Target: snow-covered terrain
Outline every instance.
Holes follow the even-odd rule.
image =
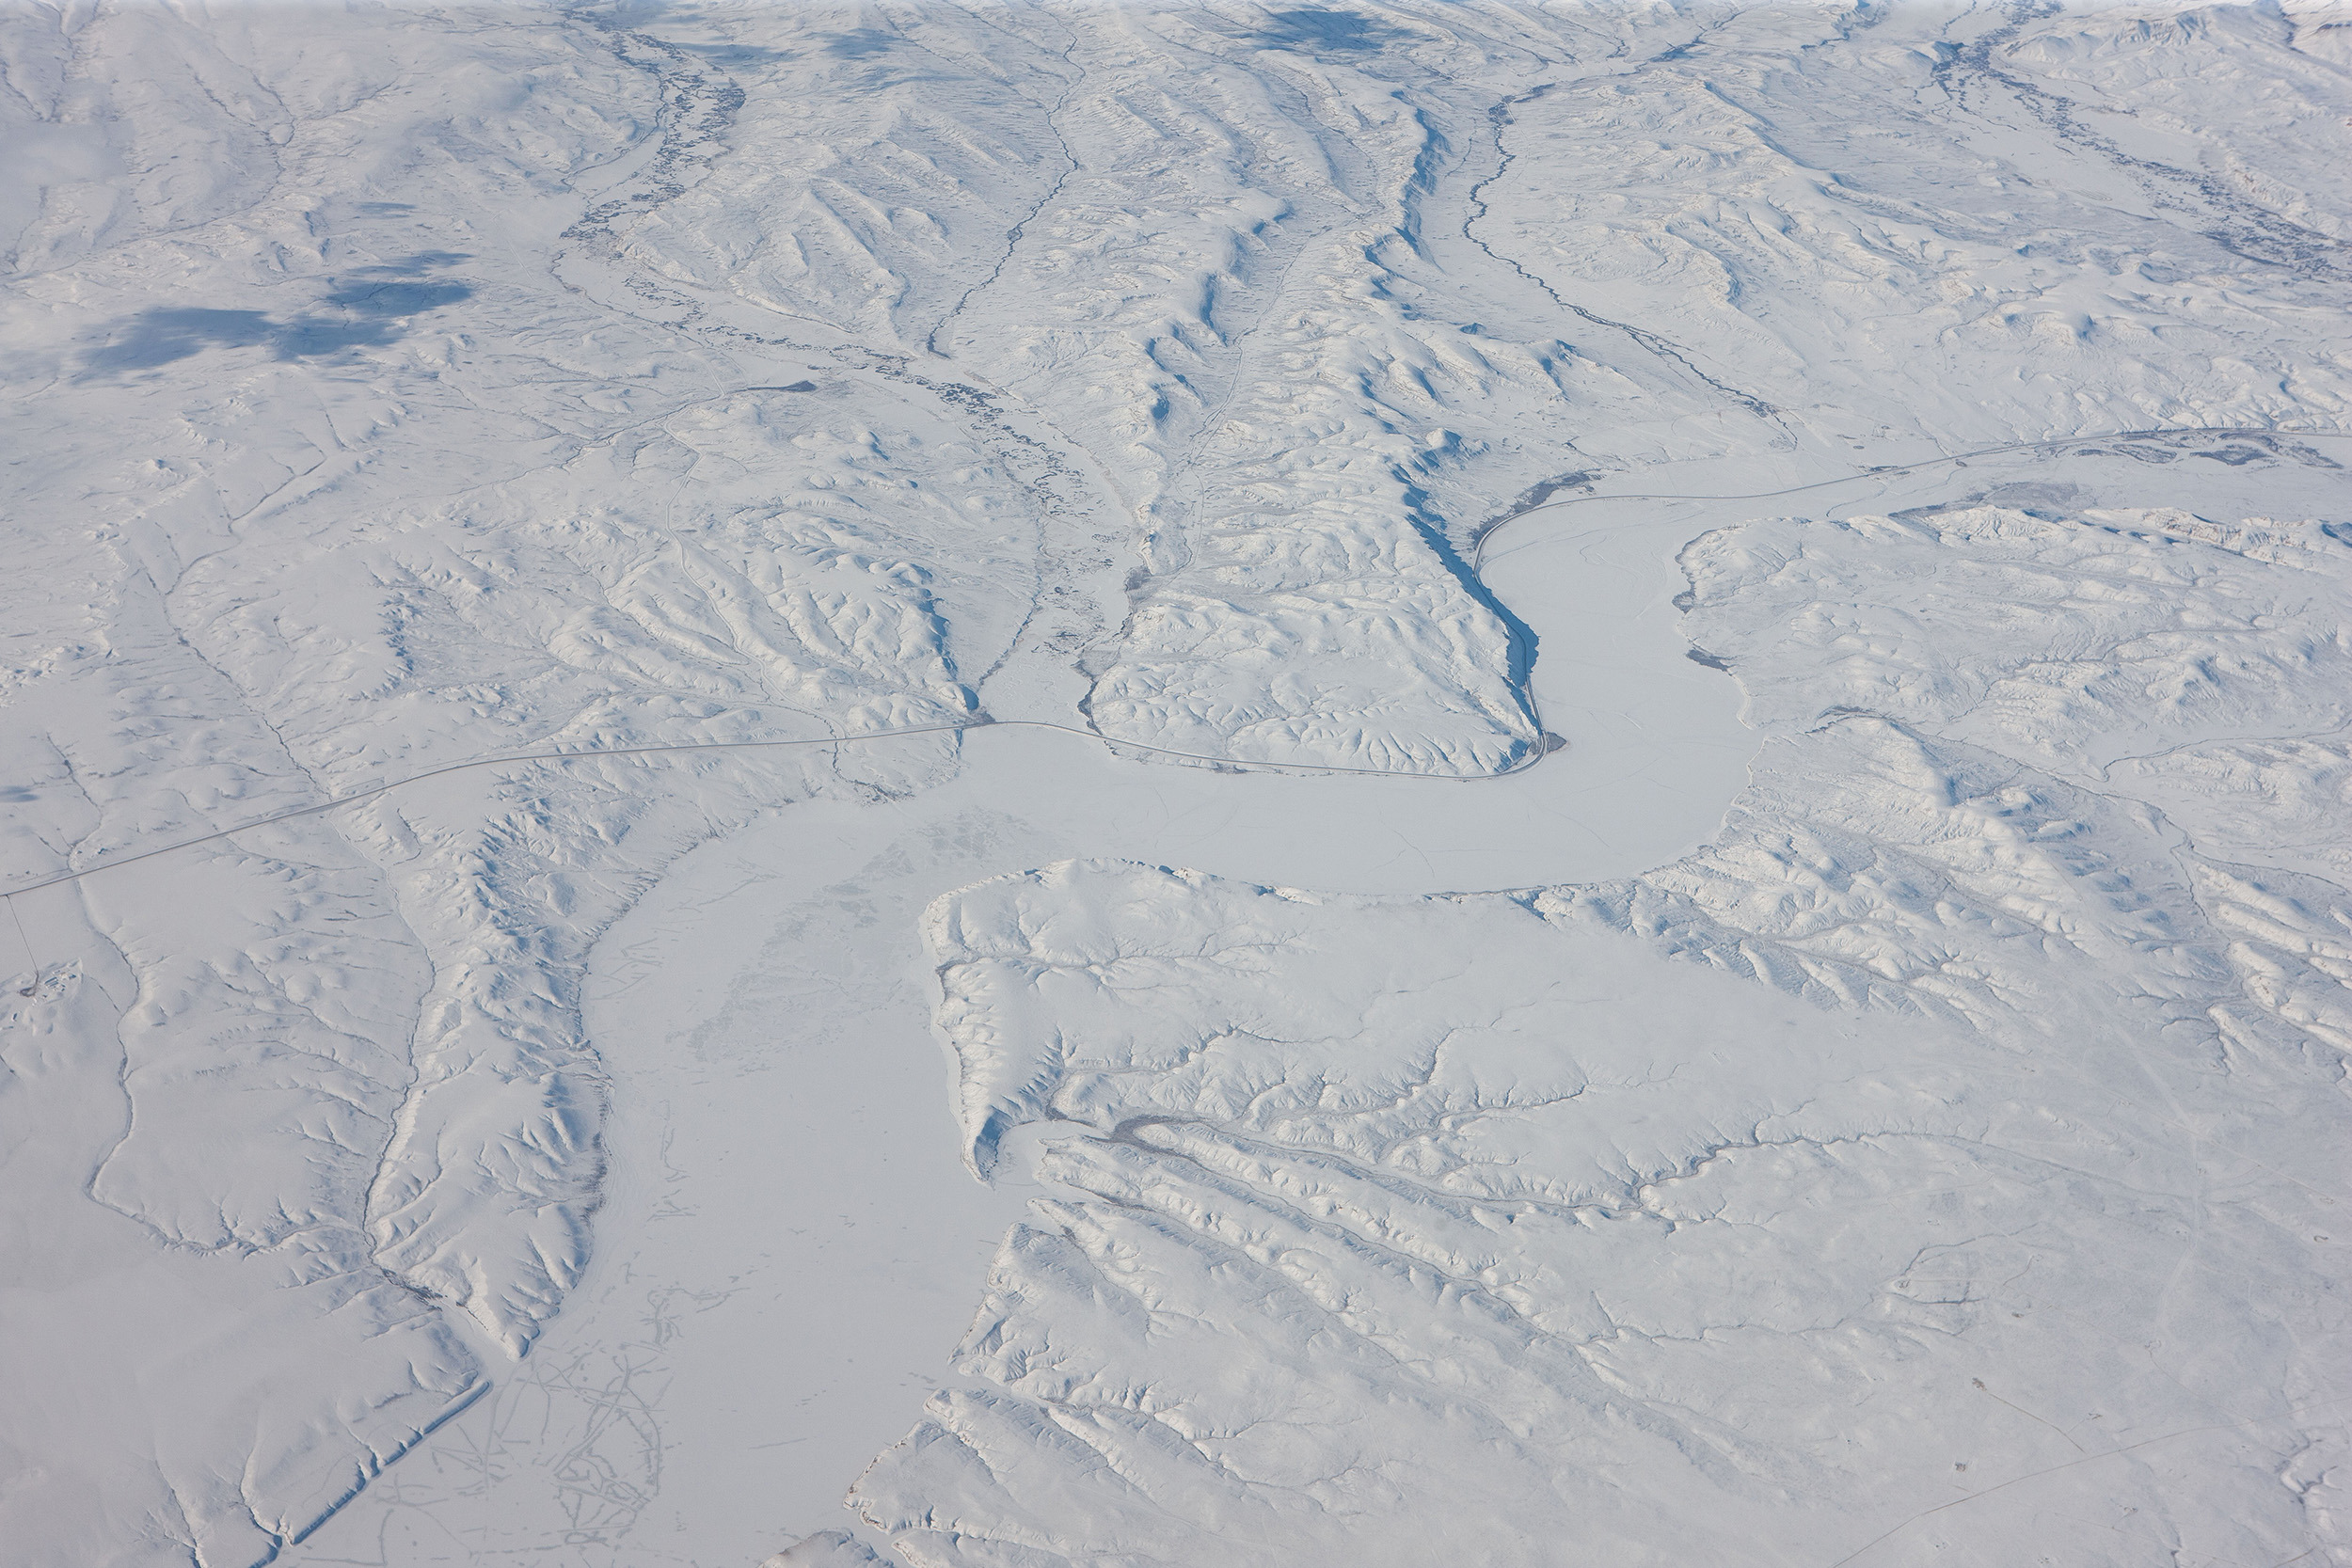
[[[0,9],[8,572],[0,577],[0,867],[18,973],[0,1001],[0,1556],[28,1563],[509,1562],[1019,1564],[1250,1561],[2238,1563],[2350,1560],[2342,1202],[2352,1004],[2351,14],[2328,6],[1551,5],[179,6],[75,2]]]
[[[1043,1129],[1028,1158],[1056,1193],[1001,1248],[957,1365],[982,1386],[946,1393],[853,1495],[918,1560],[987,1561],[1014,1544],[1072,1560],[1314,1560],[1343,1539],[1366,1562],[1548,1560],[1563,1529],[1605,1560],[1804,1560],[1825,1549],[1989,1561],[2281,1560],[2341,1534],[2346,1247],[2329,1235],[2352,1119],[2338,1087],[2352,1030],[2352,897],[2274,840],[2253,866],[2111,775],[2125,745],[2185,735],[2135,772],[2172,797],[2224,758],[2257,780],[2280,735],[2342,760],[2352,553],[2313,529],[2195,529],[2183,514],[2112,511],[2075,520],[1972,507],[1899,520],[1753,525],[1693,545],[1694,633],[1744,669],[1764,750],[1716,845],[1640,878],[1503,895],[1344,898],[1116,862],[1073,862],[952,895],[930,911],[969,1159],[989,1170],[1016,1127]],[[2259,625],[2264,651],[2231,650],[2233,629]]]

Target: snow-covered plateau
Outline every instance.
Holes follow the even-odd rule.
[[[2352,9],[2338,4],[1023,3],[8,3],[0,6],[0,1565],[1200,1568],[1498,1564],[2271,1568],[2352,1553]]]

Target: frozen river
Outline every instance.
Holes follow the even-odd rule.
[[[1007,725],[968,735],[958,778],[897,803],[799,803],[689,855],[601,942],[587,988],[587,1019],[612,1075],[607,1195],[589,1275],[522,1367],[290,1555],[301,1562],[751,1563],[806,1531],[845,1527],[841,1493],[879,1450],[903,1436],[939,1386],[999,1238],[1033,1195],[1015,1173],[983,1187],[961,1164],[917,920],[927,903],[957,886],[1068,858],[1109,856],[1309,889],[1415,894],[1608,880],[1673,861],[1715,832],[1755,752],[1732,678],[1692,658],[1673,598],[1686,585],[1675,558],[1688,539],[1758,515],[1894,510],[1995,490],[2017,501],[2061,482],[2076,504],[2189,503],[2230,470],[2195,463],[2151,477],[2139,463],[2024,452],[1837,483],[1784,499],[1583,499],[1516,520],[1489,540],[1483,579],[1538,640],[1532,681],[1547,726],[1570,741],[1536,768],[1489,781],[1229,771],[1124,759],[1076,735]],[[1730,490],[1740,472],[1704,468],[1641,475],[1645,489]]]
[[[9,11],[0,221],[13,288],[0,673],[0,1556],[47,1563],[655,1568],[858,1568],[867,1545],[910,1562],[1500,1563],[2292,1561],[2341,1535],[2342,1064],[2352,833],[2352,565],[2341,435],[2352,400],[2351,35],[2319,0],[2199,8],[896,6],[183,8],[119,3]]]
[[[1672,603],[1688,515],[1658,506],[1638,527],[1593,507],[1495,557],[1488,580],[1539,637],[1542,710],[1572,744],[1526,772],[1486,781],[1224,771],[1125,759],[1069,733],[1003,726],[968,735],[958,778],[895,804],[798,804],[690,855],[602,942],[588,988],[587,1018],[612,1076],[607,1196],[589,1275],[518,1372],[408,1457],[301,1548],[300,1561],[486,1561],[560,1543],[555,1561],[750,1563],[802,1533],[844,1524],[840,1495],[875,1453],[904,1434],[937,1386],[998,1241],[1030,1195],[1011,1181],[983,1188],[961,1165],[916,919],[929,901],[958,886],[1070,857],[1117,857],[1315,889],[1404,892],[1518,886],[1638,872],[1706,839],[1741,782],[1752,747],[1730,679],[1685,659]]]

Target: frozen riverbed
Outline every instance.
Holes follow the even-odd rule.
[[[1125,758],[1085,736],[1002,725],[966,735],[956,778],[901,801],[800,804],[689,854],[599,944],[586,989],[588,1022],[613,1078],[603,1250],[520,1376],[459,1418],[294,1553],[296,1561],[491,1561],[537,1543],[575,1536],[582,1561],[615,1560],[753,1560],[796,1535],[836,1524],[847,1485],[917,1417],[972,1309],[972,1285],[1037,1188],[1015,1171],[983,1188],[958,1157],[946,1066],[928,1023],[937,992],[919,942],[919,914],[944,890],[1072,856],[1107,855],[1258,879],[1381,893],[1512,886],[1624,874],[1676,856],[1712,833],[1755,747],[1727,678],[1682,659],[1672,610],[1677,521],[1625,534],[1611,566],[1553,595],[1533,629],[1565,643],[1577,613],[1605,624],[1606,668],[1631,675],[1613,688],[1577,680],[1579,741],[1523,773],[1476,782],[1222,770]]]
[[[2345,966],[2344,511],[2347,33],[2326,6],[1576,8],[1469,5],[186,8],[114,0],[0,14],[0,245],[11,462],[0,468],[0,875],[23,963],[0,1014],[0,1538],[49,1562],[730,1564],[844,1519],[920,1567],[1395,1559],[1836,1561],[2287,1560],[2342,1537],[2328,1320]],[[2166,1454],[2162,1483],[2090,1484],[2140,1452]],[[866,1547],[814,1540],[789,1568],[838,1568]]]
[[[943,1356],[972,1317],[971,1285],[1041,1189],[1014,1158],[984,1187],[959,1158],[946,1062],[929,1022],[939,990],[919,941],[919,915],[939,892],[1081,857],[1182,867],[1256,884],[1404,895],[1606,882],[1668,865],[1714,837],[1761,739],[1738,719],[1739,688],[1726,673],[1691,657],[1679,547],[1776,505],[1771,499],[1613,500],[1602,496],[1527,515],[1492,536],[1482,576],[1539,647],[1531,680],[1545,718],[1570,744],[1526,772],[1473,782],[1223,770],[1136,760],[1068,733],[1003,726],[968,734],[956,778],[903,800],[798,804],[691,853],[599,943],[586,989],[588,1022],[613,1078],[603,1250],[524,1371],[436,1436],[295,1553],[298,1562],[488,1562],[560,1539],[583,1561],[748,1561],[802,1533],[839,1526],[842,1492],[945,1386]],[[1828,512],[1901,509],[2009,485],[2095,506],[2228,490],[2239,467],[2213,460],[2149,481],[2146,462],[2042,451],[1850,479],[1779,500]],[[2327,473],[2284,463],[2265,469],[2282,496],[2329,487]],[[1738,476],[1705,469],[1674,477],[1703,490]]]

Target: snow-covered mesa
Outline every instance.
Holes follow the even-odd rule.
[[[0,320],[10,436],[0,504],[0,878],[16,974],[0,999],[0,1552],[29,1564],[413,1563],[1088,1565],[1218,1562],[2351,1562],[2343,1201],[2352,1015],[2351,14],[2336,7],[1454,5],[177,6],[28,2],[0,14]],[[898,1252],[818,1212],[848,1188]],[[795,1135],[839,1169],[793,1175]]]

